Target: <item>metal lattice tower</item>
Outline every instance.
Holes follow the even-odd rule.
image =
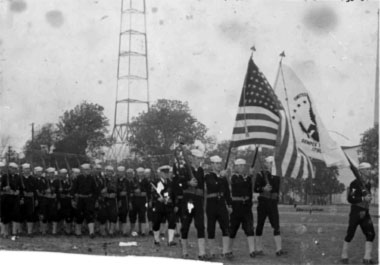
[[[110,150],[109,158],[119,161],[126,158],[130,155],[130,149],[131,147],[129,143],[131,118],[139,114],[140,112],[149,110],[149,84],[148,61],[146,13],[146,4],[145,0],[121,0],[121,6],[120,29],[118,59],[116,97],[115,103],[114,124],[112,135],[112,139],[114,143]]]

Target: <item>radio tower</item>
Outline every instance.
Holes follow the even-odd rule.
[[[146,19],[146,4],[145,0],[121,0],[121,7],[120,28],[118,58],[116,96],[114,118],[114,125],[112,135],[113,144],[110,150],[109,158],[118,161],[125,159],[131,154],[131,147],[129,143],[131,118],[143,111],[149,110],[149,84],[148,61]]]

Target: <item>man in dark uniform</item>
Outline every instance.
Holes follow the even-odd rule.
[[[128,235],[127,230],[127,221],[128,211],[130,211],[130,191],[129,189],[130,185],[125,173],[125,168],[124,166],[120,166],[118,167],[117,168],[117,179],[118,185],[117,183],[118,191],[118,210],[119,224],[121,224],[121,231],[123,236],[127,236]]]
[[[183,199],[179,206],[181,214],[181,237],[182,255],[184,258],[188,257],[188,241],[187,243],[188,233],[193,218],[196,230],[197,228],[198,248],[198,258],[201,260],[206,260],[205,243],[204,208],[204,172],[201,166],[203,157],[203,153],[197,149],[193,149],[191,152],[191,165],[187,165],[186,167],[191,169],[191,174],[187,171],[180,180],[180,184],[183,192]]]
[[[371,185],[369,179],[371,172],[371,164],[364,162],[359,164],[359,172],[361,176],[361,179],[356,179],[352,181],[347,192],[347,197],[348,201],[351,205],[351,208],[349,216],[349,224],[346,236],[343,243],[342,258],[342,263],[348,264],[348,247],[354,236],[357,228],[359,224],[366,238],[365,247],[365,253],[363,261],[364,264],[375,264],[371,257],[375,233],[374,226],[369,213],[369,206],[372,199],[371,192]]]
[[[231,177],[230,184],[231,188],[232,206],[232,212],[230,216],[230,230],[229,234],[230,238],[230,248],[229,246],[230,254],[228,255],[232,256],[232,252],[234,239],[241,224],[247,238],[250,257],[255,258],[254,233],[254,229],[252,209],[252,183],[251,176],[244,174],[246,162],[244,159],[237,159],[234,161],[235,167],[235,173]]]
[[[32,237],[33,231],[33,225],[36,219],[35,212],[35,201],[37,194],[37,182],[36,178],[32,174],[30,168],[30,164],[26,163],[22,165],[22,171],[21,181],[23,188],[22,196],[21,196],[23,204],[20,206],[21,216],[21,222],[27,222],[27,235]]]
[[[57,180],[57,184],[55,184],[59,186],[59,195],[58,200],[59,204],[58,215],[58,220],[64,222],[64,232],[67,236],[71,234],[71,229],[73,218],[73,210],[71,202],[72,201],[71,190],[72,186],[72,182],[68,175],[68,171],[64,168],[63,168],[59,170],[59,175]]]
[[[100,194],[105,185],[104,180],[103,168],[102,167],[100,164],[95,164],[94,166],[93,173],[92,173],[95,178],[95,181],[97,186],[98,194]],[[98,230],[99,226],[99,220],[98,216],[99,214],[100,208],[104,207],[104,201],[102,196],[98,196],[95,202],[95,230]]]
[[[207,192],[206,196],[207,200],[206,212],[207,216],[207,228],[208,238],[210,245],[210,250],[211,258],[215,258],[215,250],[216,246],[215,241],[215,232],[216,222],[218,222],[222,232],[223,247],[222,254],[223,257],[228,257],[229,249],[229,213],[232,212],[230,191],[228,182],[225,176],[227,174],[222,174],[221,169],[221,165],[222,159],[218,156],[212,156],[210,158],[212,170],[205,175],[205,179]]]
[[[38,182],[37,194],[39,195],[39,212],[41,223],[41,231],[42,235],[46,235],[48,228],[48,223],[56,222],[58,213],[57,194],[54,186],[53,185],[55,169],[51,167],[46,169],[46,177],[41,177]],[[53,230],[57,228],[53,227]]]
[[[144,168],[141,167],[136,169],[137,175],[131,183],[131,200],[132,208],[129,214],[130,221],[131,225],[131,230],[133,231],[135,227],[136,220],[138,215],[138,234],[144,237],[145,233],[142,229],[142,225],[145,224],[146,220],[145,216],[146,214],[147,203],[150,197],[150,192],[151,188],[148,180],[144,176]]]
[[[147,213],[148,227],[149,235],[152,235],[153,237],[152,222],[152,207],[148,205],[147,208]],[[144,171],[145,178],[148,182],[149,183],[149,187],[151,187],[151,183],[155,182],[154,181],[154,173],[153,175],[151,169],[147,168]]]
[[[170,166],[163,166],[158,169],[159,174],[159,178],[152,184],[152,190],[151,201],[153,216],[153,222],[154,244],[159,246],[160,242],[160,225],[164,217],[168,222],[168,246],[175,246],[174,238],[175,230],[176,225],[175,214],[178,209],[174,204],[175,199],[173,191],[169,177]]]
[[[102,206],[100,209],[98,218],[100,223],[100,232],[102,236],[106,236],[106,222],[109,221],[109,228],[108,232],[111,237],[114,236],[118,214],[118,200],[117,196],[118,192],[118,186],[117,188],[118,181],[114,172],[114,168],[111,166],[106,166],[105,169],[104,187],[101,191],[101,195],[104,207]]]
[[[263,255],[262,242],[262,236],[264,224],[267,217],[273,229],[274,239],[276,247],[276,255],[279,257],[287,253],[282,249],[282,242],[280,232],[280,228],[278,206],[279,195],[280,185],[280,177],[272,175],[271,172],[272,164],[274,160],[273,156],[269,156],[265,159],[264,166],[264,170],[258,173],[256,179],[254,187],[254,192],[259,193],[257,210],[257,214],[256,241],[256,255]]]
[[[3,200],[3,192],[1,188],[0,191],[0,236],[4,236],[4,225],[2,219],[1,211]],[[0,161],[0,185],[1,183],[1,179],[2,177],[5,173],[5,168],[6,164],[4,162]]]
[[[12,161],[8,166],[9,170],[9,174],[3,175],[1,181],[1,190],[3,195],[2,200],[3,204],[1,208],[2,212],[2,217],[5,228],[5,236],[9,236],[9,224],[12,223],[12,234],[15,235],[17,234],[17,227],[20,220],[20,195],[22,191],[22,188],[20,176],[18,174],[18,165]]]
[[[89,164],[81,164],[82,174],[78,175],[76,179],[73,184],[72,193],[71,191],[73,197],[74,195],[77,201],[76,206],[77,207],[76,212],[76,225],[75,232],[77,236],[81,236],[81,227],[84,220],[86,220],[88,227],[90,239],[95,237],[94,229],[95,213],[95,202],[98,196],[98,190],[96,185],[95,178],[90,173],[91,169]]]

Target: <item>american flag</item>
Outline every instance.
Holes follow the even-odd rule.
[[[280,115],[281,119],[275,152],[274,158],[274,162],[272,170],[272,174],[279,176],[297,178],[303,178],[314,177],[313,165],[311,161],[307,155],[301,150],[303,149],[298,148],[296,142],[290,122],[287,117],[284,110],[280,110]]]
[[[250,57],[241,96],[239,103],[238,111],[235,124],[233,131],[231,144],[234,147],[245,145],[257,144],[266,147],[273,148],[276,144],[276,140],[280,119],[279,111],[283,107],[263,74]]]
[[[298,178],[302,177],[305,178],[310,177],[314,178],[314,172],[312,163],[310,159],[297,145],[293,130],[291,123],[286,114],[284,109],[280,109],[279,114],[280,118],[279,129],[276,146],[274,154],[274,162],[272,172],[275,175],[287,177]],[[282,65],[280,64],[279,74],[274,87],[277,92],[281,89],[286,90],[285,80],[282,69]]]

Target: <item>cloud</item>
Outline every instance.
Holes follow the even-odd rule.
[[[335,30],[338,25],[338,19],[337,15],[333,9],[329,7],[325,6],[320,6],[322,7],[319,7],[308,10],[304,16],[303,21],[306,27],[314,33],[319,34],[327,34],[332,31]]]

